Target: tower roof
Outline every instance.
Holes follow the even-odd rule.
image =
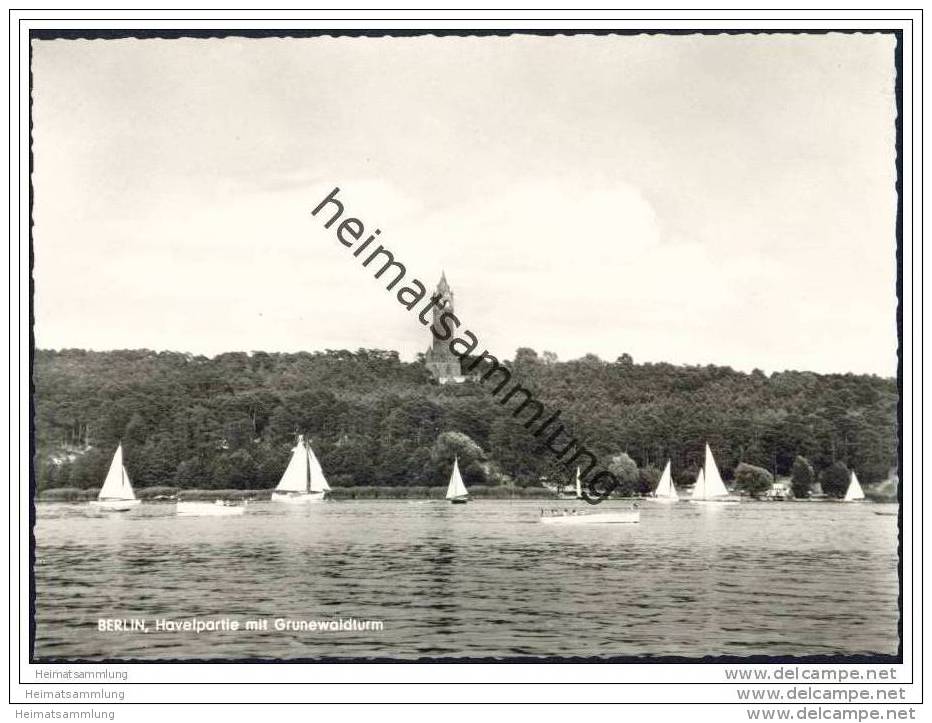
[[[438,290],[442,292],[445,291],[449,291],[450,287],[448,283],[445,275],[445,271],[442,271],[441,278],[438,284]]]

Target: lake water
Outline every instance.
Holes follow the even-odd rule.
[[[895,654],[897,650],[897,517],[873,514],[896,511],[896,505],[812,503],[743,503],[739,505],[641,504],[641,524],[562,527],[538,523],[541,501],[476,501],[466,505],[398,500],[334,502],[301,509],[257,502],[241,517],[178,518],[172,504],[144,504],[132,512],[95,516],[86,505],[39,504],[36,531],[36,657],[87,659],[392,657],[409,659],[427,656],[703,656],[710,655]],[[183,620],[195,616],[205,620],[269,620],[267,631],[159,632],[154,629],[156,619]],[[382,621],[383,631],[275,631],[276,619]],[[98,618],[144,618],[149,632],[99,632]],[[609,501],[600,510],[629,505]]]

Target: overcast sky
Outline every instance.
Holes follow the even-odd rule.
[[[40,348],[154,348],[210,354],[233,350],[288,351],[369,347],[398,349],[408,360],[428,346],[428,333],[309,212],[336,185],[346,205],[418,278],[434,286],[443,268],[456,295],[457,314],[491,352],[509,359],[520,345],[572,359],[591,351],[610,361],[626,351],[639,361],[894,375],[896,370],[894,77],[891,35],[706,36],[38,41],[33,42],[36,342]]]

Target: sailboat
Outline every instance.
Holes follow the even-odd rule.
[[[458,465],[458,458],[455,457],[454,464],[446,495],[446,499],[450,500],[454,504],[465,504],[468,500],[468,491],[462,479]]]
[[[723,499],[729,495],[729,493],[723,482],[709,445],[706,443],[704,468],[699,471],[696,483],[689,501],[696,503],[705,503],[714,502],[718,504],[735,504],[735,501]]]
[[[844,499],[845,502],[859,501],[865,499],[865,496],[857,478],[856,474],[853,470],[851,473],[850,480]]]
[[[705,485],[703,468],[702,470],[701,466],[698,471],[696,481],[693,488],[691,497],[695,497],[697,495],[697,491],[703,490]]]
[[[573,491],[560,492],[557,499],[566,500],[580,500],[584,499],[582,493],[580,473],[580,468],[576,467],[575,488]]]
[[[95,507],[109,511],[127,511],[140,504],[134,493],[131,483],[123,462],[122,444],[119,443],[112,460],[105,480],[96,500],[89,503]]]
[[[279,483],[273,492],[271,497],[272,501],[293,504],[302,504],[322,502],[330,488],[326,480],[319,462],[310,446],[305,443],[303,435],[298,435],[297,443],[293,449],[289,463]]]
[[[662,474],[654,493],[653,498],[655,501],[667,503],[673,502],[677,502],[679,498],[672,480],[671,469],[671,462],[668,460]]]

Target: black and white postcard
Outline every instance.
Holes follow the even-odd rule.
[[[230,25],[37,24],[21,37],[27,61],[23,238],[28,396],[19,434],[31,441],[20,485],[26,548],[23,649],[35,670],[118,670],[166,662],[166,680],[215,663],[261,664],[260,676],[392,662],[448,680],[456,663],[492,664],[504,683],[519,665],[560,664],[560,681],[540,665],[541,681],[584,683],[583,665],[604,681],[658,662],[732,685],[753,665],[845,665],[900,674],[859,680],[894,686],[907,682],[904,654],[912,652],[911,544],[916,476],[904,472],[904,404],[912,416],[912,209],[911,110],[911,31],[879,14],[876,22],[738,23],[568,22],[306,22]]]

